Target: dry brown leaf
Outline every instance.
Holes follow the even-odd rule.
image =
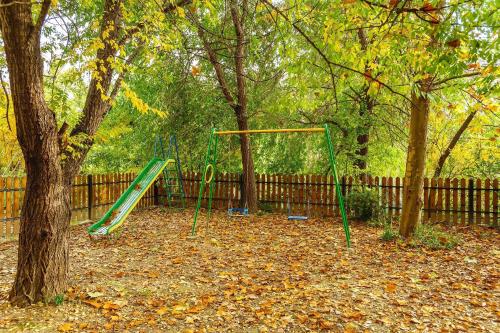
[[[348,323],[345,325],[344,332],[345,333],[356,333],[358,332],[358,328],[356,324],[352,323]]]
[[[394,293],[396,290],[397,286],[396,284],[392,282],[388,282],[385,289],[387,291],[385,292]]]
[[[58,331],[63,332],[69,332],[73,330],[73,323],[65,323],[63,324],[58,327]]]
[[[168,312],[168,308],[164,306],[162,307],[156,311],[157,314],[162,315],[166,314]]]
[[[114,310],[120,309],[121,307],[120,305],[112,302],[105,302],[102,307],[103,309]]]
[[[97,300],[83,300],[82,302],[86,304],[90,305],[95,308],[101,308],[103,304]]]
[[[348,318],[349,319],[358,320],[360,319],[365,315],[361,312],[356,310],[352,311],[353,310],[349,310],[345,312],[344,313],[344,317]]]

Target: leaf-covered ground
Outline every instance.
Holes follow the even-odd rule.
[[[352,248],[347,251],[340,221],[315,219],[305,222],[289,221],[283,216],[271,215],[242,220],[229,220],[224,213],[216,213],[208,227],[205,219],[201,219],[198,238],[188,238],[194,211],[174,212],[154,209],[135,213],[127,221],[119,239],[94,242],[87,237],[83,226],[73,227],[71,239],[71,286],[61,306],[35,306],[25,309],[13,308],[8,305],[7,295],[15,273],[16,244],[12,243],[0,244],[0,331],[53,332],[57,331],[180,332],[292,332],[315,331],[352,332],[498,332],[500,315],[499,300],[499,234],[491,229],[456,229],[463,243],[453,250],[433,251],[405,247],[397,242],[385,243],[379,240],[380,230],[360,224],[351,224]]]

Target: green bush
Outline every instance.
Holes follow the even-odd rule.
[[[379,201],[379,196],[378,191],[366,188],[361,189],[363,190],[355,191],[351,192],[346,198],[350,213],[353,218],[363,221],[376,221],[377,219],[381,218],[383,214],[383,210],[380,206]]]
[[[411,241],[410,240],[410,245],[417,246],[423,246],[432,249],[450,249],[454,247],[459,244],[460,240],[458,237],[451,234],[443,230],[439,226],[421,223],[417,227]]]

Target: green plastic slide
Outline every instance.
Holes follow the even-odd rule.
[[[165,160],[156,157],[153,158],[139,174],[126,191],[121,196],[117,201],[100,220],[88,228],[88,233],[93,236],[106,235],[111,233],[121,226],[126,218],[137,204],[142,197],[162,172],[165,167],[170,163],[175,163],[175,160],[171,159]]]

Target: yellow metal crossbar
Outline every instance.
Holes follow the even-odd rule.
[[[238,131],[240,130],[228,131],[216,131],[215,134],[218,135],[244,134],[249,134],[270,133],[282,133],[303,132],[325,132],[325,128],[296,128],[294,129],[272,129],[250,130],[246,130]]]

